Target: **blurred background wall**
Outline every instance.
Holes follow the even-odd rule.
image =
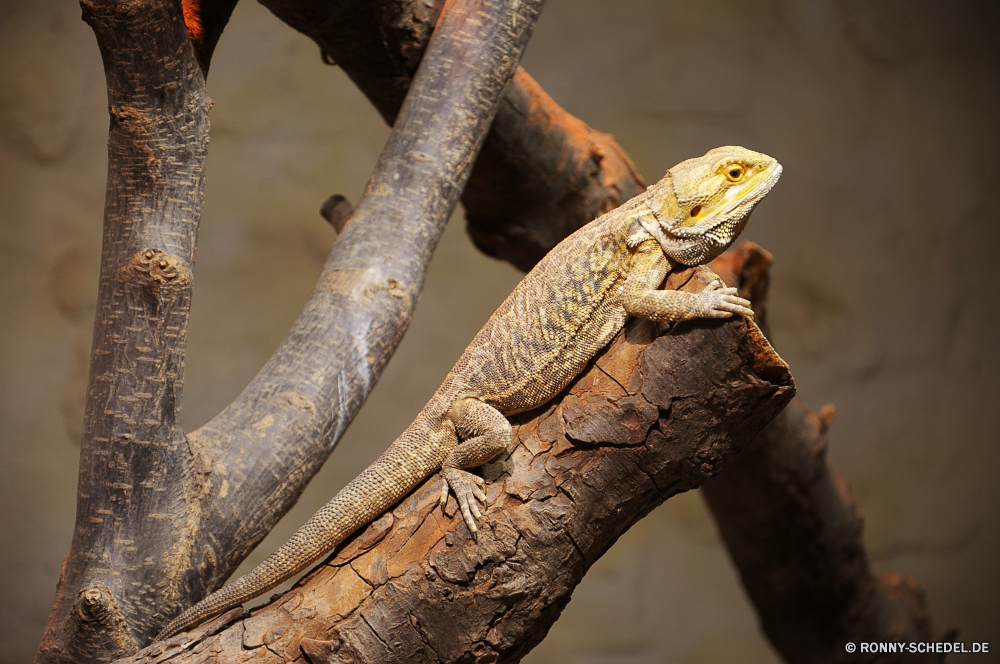
[[[1000,642],[1000,413],[1000,363],[996,266],[1000,222],[1000,86],[996,3],[905,0],[618,0],[549,0],[523,63],[557,101],[591,125],[615,135],[650,183],[676,162],[722,144],[739,144],[776,156],[786,167],[781,183],[757,211],[745,235],[773,252],[772,325],[775,346],[792,367],[802,398],[815,408],[832,401],[838,409],[830,441],[831,464],[849,480],[867,520],[866,543],[876,571],[894,570],[920,579],[937,626],[961,625],[963,640]],[[0,0],[0,644],[0,662],[29,661],[38,642],[73,526],[78,448],[99,261],[108,122],[102,68],[96,42],[73,0]],[[332,192],[356,202],[389,130],[338,68],[323,65],[316,47],[249,0],[238,7],[214,57],[208,90],[215,102],[190,334],[183,418],[186,430],[201,425],[235,397],[273,351],[307,297],[335,235],[317,211]],[[775,662],[697,491],[671,500],[631,531],[592,569],[550,635],[525,661],[570,663]],[[466,238],[459,212],[440,243],[413,325],[366,407],[300,502],[246,565],[258,562],[384,448],[414,416],[484,320],[520,278],[515,269],[477,254]]]

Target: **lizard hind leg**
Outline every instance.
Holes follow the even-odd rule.
[[[485,480],[465,470],[486,463],[508,448],[511,441],[511,428],[509,422],[497,409],[477,399],[465,398],[456,402],[449,414],[460,441],[442,462],[442,473],[444,480],[441,497],[442,509],[447,501],[449,489],[454,492],[463,516],[473,538],[477,539],[478,525],[482,520],[481,503],[484,509],[486,501]]]

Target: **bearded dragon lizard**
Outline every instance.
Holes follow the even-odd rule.
[[[440,500],[442,508],[453,490],[471,535],[476,537],[486,499],[485,480],[467,471],[490,460],[509,447],[512,429],[505,416],[533,409],[554,398],[617,333],[630,315],[660,322],[753,315],[748,302],[718,280],[698,294],[658,290],[672,267],[702,265],[722,253],[742,231],[753,208],[775,184],[783,170],[774,158],[739,147],[722,147],[674,166],[655,186],[569,235],[537,264],[485,324],[414,421],[375,462],[345,487],[275,552],[250,572],[181,613],[157,637],[162,640],[268,591],[312,564],[361,527],[373,521],[432,474],[440,470],[443,478]]]

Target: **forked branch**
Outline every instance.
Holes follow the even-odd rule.
[[[136,650],[172,616],[219,585],[293,503],[367,395],[408,325],[433,247],[460,194],[504,88],[514,72],[542,1],[455,0],[443,14],[411,91],[349,228],[337,241],[310,302],[272,360],[238,400],[205,427],[185,438],[177,427],[195,234],[200,211],[208,106],[202,73],[177,1],[122,2],[84,1],[85,16],[98,35],[108,80],[112,128],[109,144],[109,182],[101,286],[81,468],[77,529],[37,661],[104,661]]]

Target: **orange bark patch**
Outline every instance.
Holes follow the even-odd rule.
[[[204,40],[204,28],[201,21],[199,0],[182,0],[182,9],[185,25],[190,39],[195,47],[200,47]]]

